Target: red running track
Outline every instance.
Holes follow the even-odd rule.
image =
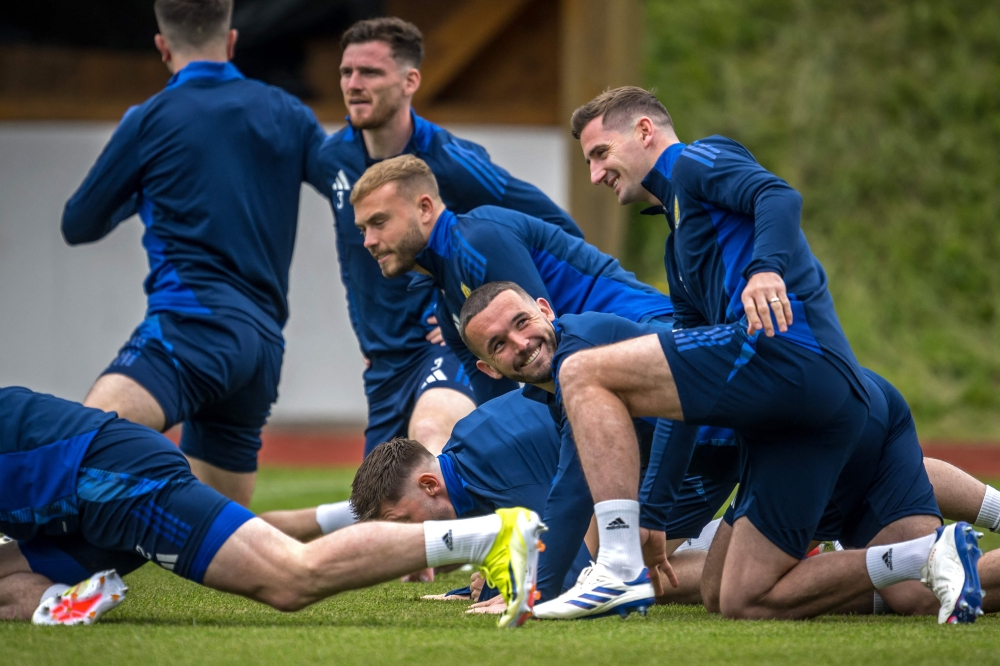
[[[315,429],[274,427],[265,429],[263,436],[263,445],[259,460],[262,465],[289,466],[355,466],[360,464],[363,456],[364,440],[362,431],[342,429]],[[924,442],[923,449],[926,456],[945,460],[976,476],[1000,478],[1000,442],[953,442],[936,440]],[[175,443],[179,436],[179,429],[175,428],[167,434]]]

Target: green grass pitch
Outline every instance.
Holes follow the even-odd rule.
[[[953,660],[983,664],[1000,662],[1000,620],[987,616],[973,626],[941,627],[931,618],[865,617],[833,617],[805,622],[732,622],[709,616],[701,607],[657,607],[647,615],[569,623],[530,622],[518,631],[498,631],[493,617],[463,615],[464,602],[419,602],[418,596],[466,584],[465,574],[451,574],[432,584],[389,583],[375,588],[344,594],[295,614],[282,614],[256,603],[208,590],[180,579],[150,564],[127,577],[131,589],[126,603],[92,627],[44,628],[18,623],[0,623],[0,662],[7,664],[189,664],[322,663],[349,664],[409,663],[538,664],[707,663],[716,664],[787,663],[796,665],[890,663],[913,665],[946,663]],[[260,474],[254,510],[293,508],[346,498],[352,473],[348,470],[264,470]],[[983,548],[1000,547],[1000,537],[987,535]]]

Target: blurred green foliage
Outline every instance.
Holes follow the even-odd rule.
[[[1000,438],[1000,266],[1000,12],[996,3],[966,0],[904,2],[776,0],[647,0],[646,79],[670,111],[683,142],[719,133],[744,143],[764,166],[795,186],[804,196],[803,227],[814,251],[826,267],[841,320],[860,362],[889,378],[909,400],[923,437]],[[668,230],[661,217],[643,217],[634,212],[627,239],[626,264],[648,281],[663,287],[662,248]]]

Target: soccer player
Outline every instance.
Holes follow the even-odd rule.
[[[573,220],[535,187],[517,179],[493,163],[482,146],[461,139],[414,114],[410,103],[420,84],[423,53],[422,35],[416,26],[397,18],[378,18],[355,23],[342,37],[341,87],[349,114],[347,127],[326,139],[319,160],[336,220],[338,254],[351,320],[366,361],[365,382],[369,408],[366,453],[382,442],[402,435],[419,441],[437,453],[446,442],[455,423],[473,409],[473,395],[461,367],[447,347],[441,346],[436,326],[428,322],[434,311],[434,290],[427,288],[409,290],[409,278],[399,274],[388,281],[381,276],[378,263],[367,251],[355,225],[355,212],[349,197],[352,186],[369,166],[401,154],[414,154],[426,161],[441,184],[441,193],[450,208],[463,212],[489,203],[533,215],[573,235],[583,236]],[[479,397],[481,403],[493,395]]]
[[[862,372],[840,327],[822,268],[799,229],[801,197],[794,189],[759,165],[744,147],[718,135],[686,146],[677,139],[668,113],[653,95],[639,88],[619,88],[605,92],[573,113],[572,128],[590,165],[592,182],[611,186],[622,204],[645,201],[662,206],[671,226],[665,259],[678,328],[576,353],[557,368],[557,380],[593,496],[599,526],[623,520],[630,528],[600,531],[600,541],[618,553],[604,574],[620,581],[630,581],[647,564],[652,574],[666,563],[662,537],[653,532],[640,552],[633,415],[647,415],[736,429],[745,468],[752,471],[742,489],[746,500],[737,506],[719,596],[720,612],[733,618],[802,618],[825,613],[859,596],[901,581],[922,578],[935,590],[947,621],[974,622],[982,594],[977,581],[975,533],[952,524],[916,540],[802,560],[845,464],[866,423],[871,401]],[[887,573],[882,558],[891,549],[903,558]]]
[[[301,182],[326,190],[314,161],[325,135],[310,110],[288,93],[244,77],[230,62],[238,34],[230,28],[232,0],[156,0],[154,7],[160,31],[154,41],[172,75],[164,91],[128,111],[78,191],[66,203],[61,232],[70,245],[98,241],[137,211],[145,228],[143,240],[151,269],[144,285],[148,298],[146,317],[88,393],[84,403],[160,431],[185,421],[180,447],[198,478],[243,505],[249,505],[254,485],[261,429],[276,398],[283,353],[282,328],[288,316],[288,274],[295,239]]]
[[[551,585],[565,569],[556,567],[566,556],[551,558],[585,533],[593,501],[589,493],[581,493],[575,488],[586,485],[570,429],[553,378],[554,357],[632,337],[663,328],[655,323],[639,324],[614,315],[593,312],[562,316],[553,327],[555,312],[543,297],[536,300],[515,282],[491,282],[471,293],[462,308],[459,329],[470,350],[478,356],[478,369],[490,376],[503,376],[529,384],[523,392],[548,405],[563,434],[559,476],[554,480],[544,517],[552,530],[546,540],[547,550],[540,567],[538,584],[544,601],[554,600],[559,591]],[[645,530],[668,534],[668,555],[688,540],[697,538],[732,492],[738,479],[739,466],[728,430],[702,429],[693,457],[683,441],[669,437],[670,421],[654,435],[640,496],[644,503],[639,521]],[[571,590],[569,604],[581,616],[597,616],[652,605],[653,588],[643,574],[625,582],[608,579],[602,573],[613,552],[602,547],[590,575],[592,587],[617,591],[613,594],[588,593],[591,597],[581,598]],[[700,581],[701,559],[683,560],[676,591],[661,587],[655,593],[664,600],[698,600],[700,596],[690,591],[692,581]],[[561,598],[535,607],[536,616],[543,618],[560,617],[567,599]],[[684,465],[682,481],[663,477]],[[642,433],[641,419],[633,422],[634,433]],[[533,358],[525,371],[524,359]]]
[[[307,544],[293,540],[194,478],[184,457],[162,434],[109,413],[20,388],[0,388],[0,531],[17,540],[0,546],[0,617],[44,624],[90,624],[122,601],[127,590],[119,577],[149,561],[204,586],[254,599],[283,611],[295,611],[338,592],[373,585],[423,567],[470,562],[481,566],[485,577],[510,602],[500,626],[517,626],[530,614],[539,534],[545,529],[535,514],[524,509],[506,509],[484,517],[409,525],[380,522],[354,526]]]

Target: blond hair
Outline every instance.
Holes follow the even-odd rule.
[[[636,86],[625,86],[606,90],[586,104],[578,108],[572,113],[571,128],[573,137],[579,140],[582,130],[595,118],[603,118],[603,126],[620,131],[643,115],[647,116],[660,127],[673,127],[672,119],[664,106],[652,92]]]
[[[397,189],[401,194],[429,194],[435,199],[440,199],[437,181],[429,166],[421,159],[412,155],[402,155],[379,162],[368,168],[354,186],[350,196],[350,203],[354,205],[387,183],[398,182]]]

